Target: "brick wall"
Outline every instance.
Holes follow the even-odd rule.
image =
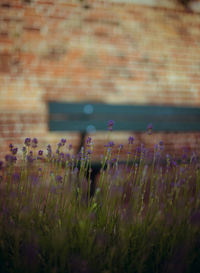
[[[197,9],[192,12],[187,10],[174,0],[148,1],[91,0],[87,1],[71,0],[6,0],[0,0],[0,157],[4,156],[10,143],[18,145],[22,144],[25,137],[38,137],[44,147],[49,143],[55,143],[63,136],[76,147],[79,141],[79,135],[75,133],[71,134],[61,134],[49,132],[47,122],[48,117],[47,108],[47,100],[80,101],[97,101],[101,102],[142,104],[200,106],[200,19],[197,2]],[[179,134],[172,133],[168,134],[159,133],[150,138],[143,134],[135,134],[136,142],[142,142],[148,145],[163,139],[170,151],[185,146],[199,148],[199,133]],[[113,138],[117,143],[125,142],[130,132],[124,134],[113,134]],[[101,149],[104,141],[104,133],[95,135],[97,149]]]

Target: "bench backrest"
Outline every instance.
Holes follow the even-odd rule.
[[[107,130],[107,124],[108,120],[115,120],[114,131],[129,131],[140,132],[144,131],[149,123],[153,123],[153,131],[178,132],[200,131],[200,108],[194,107],[155,106],[143,105],[135,105],[95,103],[88,102],[76,103],[54,102],[48,102],[49,110],[49,127],[50,131],[75,131],[82,132],[103,131]]]

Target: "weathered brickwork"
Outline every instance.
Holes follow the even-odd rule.
[[[47,100],[80,101],[92,101],[116,103],[200,106],[200,12],[186,10],[174,0],[158,1],[144,1],[90,0],[86,1],[72,0],[0,0],[0,158],[4,155],[8,148],[9,143],[21,144],[25,137],[38,137],[44,146],[50,142],[55,144],[64,135],[76,148],[79,141],[79,134],[61,134],[49,132],[47,122],[48,118],[47,107]],[[200,133],[184,134],[168,134],[160,133],[150,138],[144,134],[134,134],[136,138],[136,143],[142,142],[151,145],[162,139],[166,144],[167,149],[172,150],[185,146],[192,148],[199,148]],[[125,142],[130,133],[122,134],[112,134],[117,143]],[[96,150],[100,150],[103,145],[104,134],[100,133],[95,136],[97,146]]]

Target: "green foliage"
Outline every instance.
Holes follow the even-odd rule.
[[[135,147],[133,141],[129,142],[127,160],[124,164],[120,160],[121,145],[115,158],[113,152],[113,141],[106,145],[101,169],[95,181],[91,181],[92,165],[92,153],[93,149],[91,139],[87,140],[87,149],[83,148],[78,156],[69,155],[64,152],[65,139],[61,141],[55,155],[48,147],[48,156],[37,157],[35,151],[31,156],[30,149],[30,139],[27,139],[22,161],[18,164],[7,155],[7,163],[2,170],[2,177],[0,187],[0,272],[75,272],[115,273],[122,272],[140,273],[180,272],[200,272],[199,256],[200,242],[200,168],[199,155],[195,153],[186,154],[178,161],[173,157],[165,154],[163,150],[163,143],[156,145],[152,154],[143,146]],[[95,182],[95,191],[91,193],[91,184]]]

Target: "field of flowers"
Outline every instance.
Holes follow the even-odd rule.
[[[152,152],[143,145],[135,147],[134,139],[131,135],[128,140],[128,151],[126,161],[119,159],[124,145],[117,146],[118,153],[113,154],[114,142],[110,141],[103,147],[104,152],[101,158],[99,173],[92,177],[95,165],[92,159],[93,151],[92,137],[88,137],[85,144],[78,155],[73,155],[71,151],[72,147],[62,138],[56,151],[52,150],[51,145],[47,145],[47,151],[39,150],[37,139],[26,138],[22,148],[23,154],[22,159],[18,154],[18,149],[11,144],[4,161],[0,161],[0,272],[7,273],[25,272],[86,273],[163,273],[200,272],[200,160],[198,152],[188,152],[184,149],[181,157],[166,154],[163,142],[156,144]],[[153,126],[149,126],[147,131],[151,131]],[[111,121],[108,127],[112,129]]]

